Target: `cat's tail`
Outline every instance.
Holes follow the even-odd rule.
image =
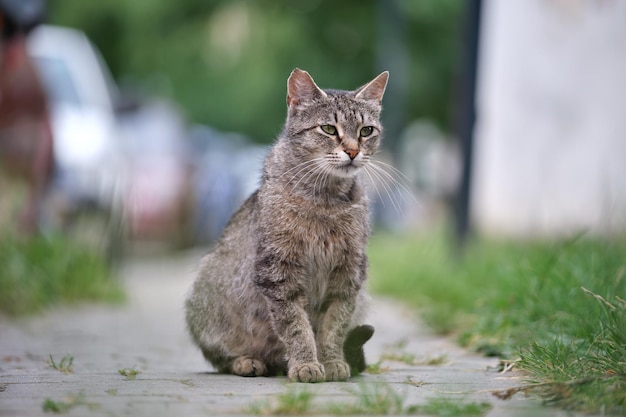
[[[366,342],[371,338],[374,332],[374,327],[370,325],[359,325],[349,331],[343,346],[344,356],[351,369],[351,374],[354,376],[359,374],[365,370],[366,366],[365,357],[363,347]]]

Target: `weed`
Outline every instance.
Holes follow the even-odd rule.
[[[127,382],[129,380],[133,380],[135,379],[137,375],[141,373],[141,371],[134,368],[124,368],[118,370],[118,373],[126,378]]]
[[[53,357],[50,353],[48,364],[53,368],[58,371],[66,374],[73,373],[73,365],[74,357],[70,355],[66,355],[57,363]]]
[[[290,389],[272,399],[256,402],[250,405],[246,411],[258,415],[295,415],[322,414],[343,416],[348,415],[408,415],[415,414],[441,416],[479,416],[484,414],[492,407],[487,403],[464,403],[457,400],[442,398],[431,399],[424,405],[418,405],[406,406],[404,398],[389,384],[369,383],[371,384],[359,384],[359,389],[351,392],[355,397],[354,402],[336,402],[330,403],[319,409],[313,411],[312,406],[314,394],[304,389]],[[420,387],[423,383],[413,381],[410,377],[406,379],[413,385]]]
[[[62,401],[55,401],[49,398],[46,398],[43,403],[42,408],[44,412],[62,413],[67,412],[70,408],[74,406],[74,404],[69,403]]]
[[[388,384],[359,384],[359,390],[354,392],[357,400],[353,403],[329,403],[319,412],[335,415],[372,415],[401,414],[403,410],[403,399]],[[312,413],[312,402],[315,394],[305,389],[290,389],[272,399],[254,403],[248,408],[249,412],[259,415],[300,415]]]
[[[58,400],[56,401],[49,398],[45,399],[42,405],[43,412],[50,412],[59,414],[62,413],[67,413],[71,409],[79,405],[85,404],[84,396],[82,394],[76,395],[72,394],[67,396],[62,400]]]
[[[381,356],[381,360],[383,360],[403,363],[409,365],[413,365],[415,358],[415,354],[405,353],[383,353]]]
[[[458,400],[441,397],[435,397],[427,400],[426,404],[409,406],[406,410],[408,414],[423,414],[431,416],[444,416],[448,417],[457,416],[481,416],[485,414],[491,409],[491,404],[484,402],[473,402],[465,403]]]
[[[297,415],[306,414],[310,409],[314,395],[313,393],[305,389],[300,388],[298,389],[289,388],[288,390],[280,394],[272,401],[263,401],[254,403],[250,406],[248,411],[253,414],[262,415]]]
[[[381,360],[385,360],[399,362],[409,365],[416,366],[432,366],[441,365],[447,363],[447,355],[445,354],[440,355],[432,357],[424,357],[420,358],[413,354],[409,353],[399,353],[385,353],[381,356]]]
[[[183,380],[178,380],[178,382],[186,386],[190,387],[194,387],[195,385],[192,380],[186,379],[181,379]]]
[[[272,410],[272,406],[269,400],[259,400],[253,402],[249,404],[245,412],[255,415],[271,415],[273,414]]]
[[[418,381],[414,380],[412,376],[407,376],[405,381],[406,383],[415,387],[420,387],[427,384],[425,381],[421,380]]]
[[[372,374],[380,374],[385,373],[389,371],[389,368],[382,365],[382,361],[378,361],[378,362],[371,364],[367,365],[366,370],[365,368],[365,373]]]
[[[438,356],[429,357],[424,359],[422,364],[425,365],[430,366],[434,366],[443,365],[448,363],[447,354],[436,355]]]
[[[274,413],[281,415],[302,414],[309,410],[314,394],[304,389],[289,391],[278,396],[278,405]]]
[[[397,415],[402,413],[404,400],[389,384],[360,384],[358,391],[352,391],[356,397],[356,401],[352,403],[332,403],[328,405],[327,412],[332,415]]]
[[[394,343],[387,345],[387,348],[395,350],[401,350],[405,349],[409,341],[408,339],[402,339]]]

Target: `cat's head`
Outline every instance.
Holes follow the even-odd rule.
[[[389,73],[385,71],[368,83],[353,91],[321,90],[307,72],[296,68],[291,74],[288,80],[287,98],[288,114],[285,130],[289,148],[295,158],[302,161],[316,161],[318,168],[326,173],[339,177],[352,177],[369,162],[369,158],[378,150],[382,134],[382,126],[380,121],[381,103],[387,83]]]

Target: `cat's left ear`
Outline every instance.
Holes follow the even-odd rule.
[[[379,103],[381,103],[387,84],[389,75],[389,71],[384,71],[370,82],[356,90],[355,98],[357,99],[377,101]]]

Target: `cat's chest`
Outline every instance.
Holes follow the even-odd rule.
[[[343,211],[328,212],[321,210],[312,211],[305,215],[300,214],[300,221],[297,226],[301,244],[300,261],[307,268],[307,297],[312,306],[318,306],[323,303],[330,288],[335,288],[342,283],[336,281],[341,278],[334,272],[342,269],[356,259],[360,257],[364,250],[366,236],[363,231],[366,226],[361,218],[364,214],[362,207],[356,205]]]
[[[364,253],[369,230],[369,217],[366,199],[359,199],[341,204],[319,204],[291,195],[282,194],[279,198],[266,199],[268,204],[262,204],[263,214],[259,219],[260,224],[264,225],[264,230],[275,249],[292,258],[314,275],[324,274],[346,263],[350,258],[359,257]]]
[[[351,257],[357,256],[363,252],[369,230],[366,206],[359,204],[353,204],[341,209],[327,210],[321,209],[311,210],[306,213],[300,213],[297,225],[303,248],[304,261],[308,264],[313,271],[318,270],[323,274],[344,264]]]

